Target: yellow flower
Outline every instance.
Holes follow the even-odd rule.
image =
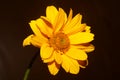
[[[88,57],[86,53],[94,50],[94,46],[91,44],[90,43],[94,38],[94,33],[93,35],[90,31],[90,26],[88,26],[84,23],[81,23],[82,17],[83,16],[78,13],[75,17],[72,18],[73,12],[71,8],[68,17],[67,16],[67,15],[62,8],[59,8],[59,10],[55,9],[57,8],[53,6],[48,6],[46,9],[46,17],[44,16],[42,16],[36,20],[33,20],[29,23],[32,30],[33,30],[34,34],[32,34],[26,38],[23,42],[23,46],[30,45],[32,44],[33,45],[36,47],[41,48],[40,53],[41,59],[42,57],[43,62],[48,64],[48,68],[50,72],[52,75],[56,75],[61,67],[67,72],[74,74],[78,74],[81,66],[81,68],[85,68],[88,64],[88,60],[87,59]]]

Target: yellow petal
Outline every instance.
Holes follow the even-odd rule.
[[[46,40],[46,37],[42,35],[40,30],[40,26],[38,25],[37,24],[37,19],[36,21],[34,20],[33,20],[29,23],[31,28],[36,36],[38,36],[44,40]],[[44,26],[43,24],[42,27]]]
[[[56,17],[58,13],[57,9],[55,8],[57,7],[52,6],[48,6],[46,9],[46,16],[51,22],[53,24]]]
[[[72,47],[64,54],[74,59],[81,60],[86,60],[87,58],[87,54],[82,50]]]
[[[55,61],[58,63],[56,64],[61,64],[62,60],[61,54],[55,51],[54,50],[55,57]]]
[[[78,24],[81,24],[82,15],[78,14],[71,20],[71,22],[70,23],[65,25],[64,27],[64,31],[67,35],[74,27],[78,27]]]
[[[62,8],[59,8],[59,11],[57,16],[55,20],[54,27],[55,27],[55,31],[53,32],[58,32],[63,26],[65,22],[67,17],[66,18],[66,14]]]
[[[64,27],[65,29],[67,25],[71,22],[73,13],[72,8],[71,10],[71,7],[69,12],[68,19],[66,15],[67,20],[66,18],[66,20],[65,22],[67,22],[63,25],[62,29],[64,33],[65,32],[64,29],[65,31]]]
[[[40,48],[42,44],[47,42],[48,41],[44,41],[40,38],[36,36],[35,36],[31,38],[31,44],[36,47]]]
[[[29,35],[28,37],[24,39],[23,44],[23,46],[31,45],[31,38],[35,35]]]
[[[56,75],[58,73],[59,69],[59,65],[58,65],[54,62],[50,62],[52,63],[48,63],[48,67],[49,71],[52,75]]]
[[[94,38],[94,34],[85,32],[79,32],[75,34],[69,36],[70,42],[72,44],[79,44],[91,42]]]
[[[79,32],[81,32],[86,28],[86,24],[80,24],[78,23],[70,30],[65,31],[65,32],[67,35],[71,35],[75,34]]]
[[[31,35],[29,36],[25,39],[24,38],[23,45],[24,46],[31,45],[31,44],[35,46],[36,47],[41,47],[42,44],[47,42],[47,39],[45,39],[39,36]]]
[[[62,61],[63,59],[62,65],[63,69],[67,72],[69,72],[70,68],[70,63],[69,65],[70,60],[69,59],[66,55],[62,55]]]
[[[52,28],[53,28],[53,26],[49,19],[47,17],[41,16],[41,18],[43,21],[47,26],[45,27]]]
[[[90,32],[88,33],[92,32],[90,30],[91,27],[90,26],[86,26],[85,31],[86,32]]]
[[[55,59],[55,54],[53,53],[49,58],[43,59],[43,62],[46,63],[53,62]]]
[[[79,69],[79,65],[77,61],[73,59],[66,56],[67,55],[62,55],[62,59],[63,59],[62,65],[63,69],[67,72],[69,72],[73,74],[77,74],[78,73],[80,68]]]
[[[50,25],[46,23],[50,22],[48,21],[49,22],[45,22],[45,20],[42,20],[43,16],[41,19],[37,19],[36,22],[38,24],[36,24],[39,28],[41,32],[42,32],[49,37],[51,36],[53,31],[52,30]]]
[[[39,34],[41,34],[39,29],[36,25],[36,21],[34,20],[32,20],[29,24],[35,35],[40,36],[38,35],[42,36]]]
[[[95,49],[94,45],[90,44],[81,44],[79,45],[74,45],[74,47],[75,47],[82,50],[86,52],[91,52],[95,50]]]
[[[41,46],[40,55],[43,60],[49,58],[50,58],[53,53],[54,49],[53,48],[48,45],[50,44],[44,44]]]
[[[95,50],[95,47],[92,45],[91,45],[87,47],[83,49],[83,50],[87,52],[91,52]]]
[[[80,69],[79,65],[77,61],[73,59],[70,59],[71,63],[70,68],[70,73],[74,74],[78,74]]]
[[[68,16],[68,18],[66,24],[67,25],[71,22],[73,13],[72,9],[71,8]],[[64,26],[64,28],[65,28],[65,27]]]

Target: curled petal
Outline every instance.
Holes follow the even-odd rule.
[[[51,36],[53,31],[52,32],[51,25],[48,23],[50,22],[44,19],[43,20],[43,16],[41,19],[37,19],[36,22],[36,24],[41,32],[46,35],[48,36],[46,37],[50,37]]]
[[[45,40],[47,38],[42,34],[40,28],[41,30],[41,27],[45,26],[43,25],[38,25],[37,20],[35,20],[37,21],[33,20],[29,23],[31,28],[35,35]],[[39,20],[39,19],[38,18],[38,20]],[[40,24],[41,24],[41,23],[40,22]],[[44,29],[44,28],[43,27],[43,29]]]
[[[67,15],[66,14],[62,8],[59,8],[59,11],[54,23],[54,28],[55,26],[54,32],[58,32],[63,26],[67,19]]]
[[[71,35],[75,34],[79,32],[83,32],[81,31],[85,30],[86,26],[86,24],[79,24],[79,23],[75,25],[71,30],[68,30],[67,29],[66,34],[70,36]]]
[[[28,37],[24,39],[23,44],[23,46],[31,45],[31,38],[35,35],[29,35]]]
[[[28,36],[25,40],[24,38],[23,45],[24,46],[31,45],[31,44],[37,47],[41,47],[42,44],[47,42],[47,39],[33,35]]]
[[[85,60],[81,61],[83,60],[78,60],[78,62],[81,68],[86,68],[86,67],[88,64],[88,60]]]
[[[66,26],[70,23],[72,19],[73,11],[74,10],[70,9],[68,17],[66,24]]]
[[[95,49],[94,45],[90,44],[79,44],[77,45],[73,45],[74,47],[82,50],[86,52],[92,52],[94,49],[95,51]]]
[[[32,20],[29,24],[35,35],[39,36],[40,32],[39,28],[37,27],[36,22],[35,20]]]
[[[64,29],[63,29],[66,34],[70,33],[71,30],[75,27],[76,28],[77,27],[81,27],[77,25],[80,24],[81,24],[82,15],[78,14],[68,23],[70,24],[66,24],[64,27]]]
[[[50,21],[47,17],[41,16],[41,18],[46,25],[47,25],[46,28],[48,27],[49,28],[53,28],[53,26]]]

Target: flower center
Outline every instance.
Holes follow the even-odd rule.
[[[50,44],[57,52],[58,50],[63,52],[67,50],[69,46],[70,45],[68,36],[65,34],[61,32],[58,33],[54,35],[50,38]]]

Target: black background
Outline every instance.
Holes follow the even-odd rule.
[[[45,16],[45,10],[47,6],[52,5],[58,7],[56,8],[61,7],[68,13],[70,8],[74,9],[73,10],[74,15],[78,14],[76,13],[80,13],[84,16],[82,22],[92,27],[92,31],[95,35],[95,39],[92,43],[94,44],[96,48],[95,51],[88,54],[89,56],[88,61],[89,59],[89,64],[86,69],[81,69],[80,73],[77,75],[72,75],[68,73],[67,73],[61,68],[59,73],[55,76],[50,75],[47,69],[47,65],[42,63],[42,62],[39,56],[37,58],[34,63],[30,73],[29,78],[28,80],[114,80],[118,78],[119,78],[120,70],[119,72],[120,64],[119,60],[120,54],[119,49],[120,33],[119,35],[120,29],[119,23],[120,25],[119,2],[116,0],[58,0],[8,0],[1,0],[0,3],[0,80],[22,80],[24,75],[24,73],[30,61],[34,55],[39,49],[32,46],[28,46],[24,48],[22,46],[22,42],[24,38],[25,38],[32,33],[32,32],[28,24],[31,20],[39,18],[41,15]]]

